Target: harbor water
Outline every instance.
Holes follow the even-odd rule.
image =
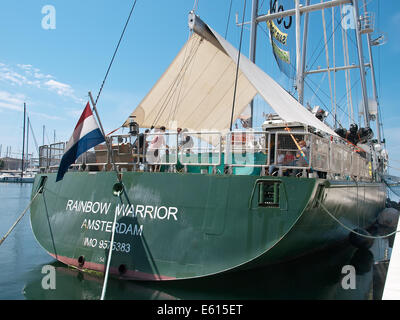
[[[200,299],[204,300],[223,299],[233,300],[260,299],[304,299],[381,300],[388,263],[389,241],[385,239],[376,240],[370,249],[357,249],[346,241],[342,242],[331,248],[289,262],[260,269],[243,271],[239,273],[229,273],[215,277],[185,281],[164,282],[160,283],[152,282],[126,281],[109,278],[106,299],[158,300]],[[86,299],[91,300],[100,299],[103,283],[102,274],[82,272],[56,261],[44,251],[36,241],[31,229],[28,211],[14,230],[0,247],[0,300],[43,300]],[[4,235],[30,202],[32,184],[2,183],[0,187],[0,237]],[[52,286],[47,285],[50,269],[55,271],[54,282]],[[351,278],[351,270],[355,270],[354,279]]]

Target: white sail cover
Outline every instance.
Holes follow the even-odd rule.
[[[216,32],[207,26],[209,41],[195,33],[193,34],[166,71],[147,95],[140,103],[131,115],[135,117],[141,127],[164,126],[168,129],[180,127],[195,131],[206,130],[216,130],[220,131],[229,130],[232,110],[238,52],[234,47]],[[300,122],[336,136],[333,130],[314,116],[276,82],[246,57],[242,54],[240,58],[234,113],[233,119],[237,119],[258,92],[285,122]],[[129,118],[123,125],[129,126]]]

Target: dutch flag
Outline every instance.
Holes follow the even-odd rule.
[[[88,102],[78,122],[70,139],[67,144],[62,158],[59,167],[57,175],[56,182],[62,180],[70,165],[74,163],[79,156],[91,148],[105,141],[104,136],[100,130],[91,110],[89,102]]]

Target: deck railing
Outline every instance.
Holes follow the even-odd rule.
[[[324,176],[335,178],[371,179],[370,163],[364,156],[360,155],[359,149],[346,143],[324,138],[311,133],[304,133],[252,131],[235,131],[224,134],[220,132],[193,132],[185,132],[183,136],[176,133],[148,133],[143,136],[143,146],[136,142],[136,138],[129,135],[115,135],[108,138],[112,146],[111,156],[105,144],[99,145],[89,151],[82,154],[70,170],[81,170],[98,171],[111,170],[114,165],[118,171],[179,171],[197,173],[220,174],[284,175],[313,176]],[[42,172],[55,171],[58,167],[66,145],[64,142],[49,145],[41,146],[39,150],[39,165]]]
[[[178,143],[179,160],[186,170],[186,166],[218,166],[222,164],[221,156],[223,151],[222,146],[223,142],[221,133],[209,131],[202,132],[198,131],[192,131],[190,132],[185,132],[183,137]]]

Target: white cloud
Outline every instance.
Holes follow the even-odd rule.
[[[49,74],[42,73],[40,69],[36,68],[32,65],[28,64],[17,64],[17,70],[3,63],[0,63],[0,81],[6,82],[14,86],[21,86],[19,87],[27,86],[36,88],[41,89],[45,89],[56,93],[57,95],[66,97],[72,99],[76,103],[82,103],[83,100],[75,96],[74,89],[68,84],[63,83],[55,80],[55,77]]]
[[[21,111],[22,109],[21,107],[13,104],[1,101],[0,102],[0,108],[3,109],[7,109],[17,111]]]
[[[46,75],[42,73],[39,72],[35,72],[33,75],[35,78],[40,80],[43,79],[50,79],[54,78],[54,77],[50,75]]]
[[[54,91],[58,94],[60,95],[69,96],[73,95],[73,90],[70,85],[59,82],[52,79],[44,83],[50,90]]]
[[[51,115],[38,112],[36,112],[30,111],[30,114],[38,116],[42,118],[44,118],[50,120],[62,120],[63,118],[56,116]]]
[[[32,86],[39,88],[41,87],[41,83],[37,79],[30,77],[32,76],[32,72],[30,71],[32,67],[29,65],[16,65],[20,68],[24,70],[22,75],[21,73],[14,70],[8,66],[4,64],[0,64],[0,81],[4,81],[9,83],[12,85],[16,85],[21,86],[25,85]]]
[[[17,64],[18,67],[24,70],[31,70],[33,66],[29,64]]]
[[[0,80],[6,81],[12,84],[13,85],[17,85],[22,86],[27,80],[27,78],[19,74],[8,69],[3,67],[1,71],[0,69]]]
[[[3,109],[11,110],[21,112],[23,111],[23,105],[26,99],[26,96],[22,94],[17,93],[15,94],[5,91],[0,91],[0,112]],[[48,114],[29,110],[29,114],[37,116],[45,119],[52,120],[62,120],[63,118],[61,117]]]
[[[12,94],[8,92],[4,91],[0,91],[0,108],[18,111],[22,111],[23,109],[23,105],[25,98],[25,96],[21,94]]]

